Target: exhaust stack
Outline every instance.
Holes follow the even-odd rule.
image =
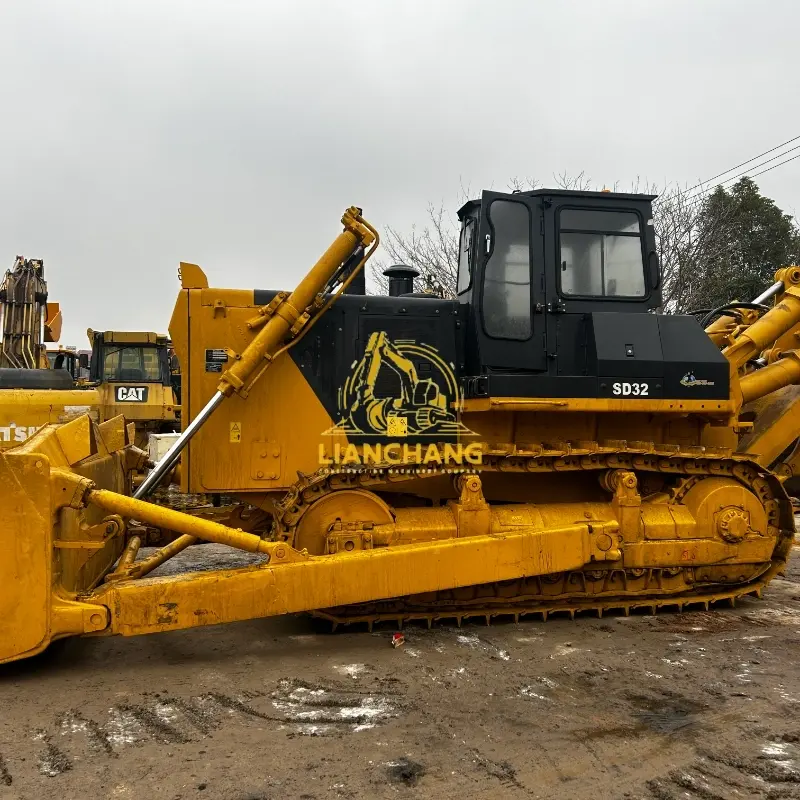
[[[414,279],[420,275],[420,272],[416,269],[407,265],[401,264],[396,264],[384,270],[383,274],[389,278],[389,297],[397,297],[414,293]]]

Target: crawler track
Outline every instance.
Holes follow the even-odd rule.
[[[748,487],[760,500],[767,514],[768,534],[776,539],[771,561],[722,580],[716,575],[704,575],[704,568],[673,564],[646,569],[587,569],[388,600],[314,612],[336,625],[390,621],[397,625],[412,621],[452,620],[459,624],[466,619],[520,618],[533,615],[545,619],[554,614],[569,615],[613,612],[627,614],[641,608],[655,613],[662,608],[707,608],[712,604],[751,595],[759,597],[770,580],[784,568],[793,537],[794,526],[791,502],[776,477],[743,454],[705,448],[688,448],[644,442],[596,442],[564,443],[559,446],[535,445],[486,450],[481,471],[527,473],[593,471],[613,469],[633,470],[640,477],[658,472],[672,483],[670,503],[678,503],[691,485],[706,476],[729,477]],[[277,507],[272,536],[292,543],[299,522],[308,509],[323,496],[344,489],[363,488],[379,493],[383,487],[440,473],[411,464],[402,470],[381,465],[366,473],[304,475]]]

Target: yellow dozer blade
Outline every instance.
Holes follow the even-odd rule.
[[[121,518],[94,507],[74,508],[77,487],[93,484],[119,492],[129,491],[129,472],[144,463],[144,454],[130,446],[130,432],[121,416],[97,426],[87,415],[63,425],[46,426],[21,446],[0,454],[0,492],[4,500],[4,517],[0,532],[0,662],[33,655],[43,650],[52,640],[62,636],[98,631],[108,627],[109,617],[107,608],[79,601],[78,596],[96,586],[123,551],[125,526]]]

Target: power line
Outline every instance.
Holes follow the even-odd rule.
[[[800,149],[800,144],[788,149],[778,155],[764,161],[752,167],[751,170],[746,170],[741,173],[725,179],[714,186],[708,186],[700,191],[686,198],[686,202],[690,202],[707,194],[718,186],[722,186],[745,176],[755,177],[751,172],[752,169],[758,169],[763,166],[785,156],[789,153],[794,151]],[[792,158],[775,165],[764,171],[765,172],[778,166],[799,157],[795,156]],[[704,183],[708,184],[712,179]],[[764,173],[758,172],[759,175]]]
[[[787,160],[761,171],[749,177],[755,177],[785,164],[798,158],[800,158],[800,153]]]
[[[754,157],[734,166],[694,186],[687,190],[687,193],[701,187],[722,176],[727,174],[732,171],[752,162],[787,145],[800,139],[800,135],[799,135]]]

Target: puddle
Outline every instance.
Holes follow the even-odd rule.
[[[683,709],[669,709],[660,711],[648,711],[640,712],[634,715],[643,725],[658,733],[672,733],[690,726],[694,724],[696,720],[691,712]]]
[[[403,757],[383,764],[389,783],[401,784],[408,786],[415,786],[418,782],[420,778],[424,776],[426,771],[424,765],[407,758]]]
[[[702,706],[679,696],[663,691],[661,697],[653,697],[637,695],[633,695],[629,698],[640,708],[632,714],[641,728],[645,728],[657,733],[669,734],[689,728],[697,722],[697,713],[702,710]]]
[[[770,742],[761,748],[762,756],[778,762],[791,762],[793,759],[793,748],[788,744],[784,742]]]

